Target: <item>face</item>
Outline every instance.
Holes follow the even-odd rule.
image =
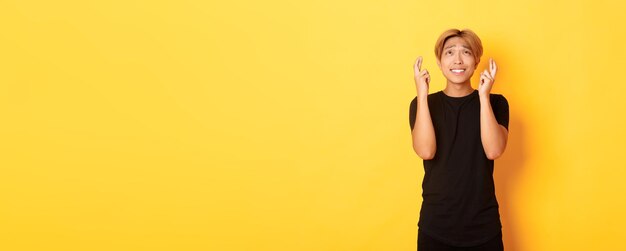
[[[473,74],[477,65],[473,53],[470,48],[468,43],[460,37],[454,37],[447,40],[444,45],[441,58],[436,62],[449,83],[459,84],[469,82],[471,77]]]

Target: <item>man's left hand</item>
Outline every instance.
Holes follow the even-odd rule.
[[[490,94],[495,78],[497,67],[495,61],[491,58],[490,57],[489,64],[489,70],[485,69],[481,74],[479,85],[478,89],[481,96],[486,96]]]

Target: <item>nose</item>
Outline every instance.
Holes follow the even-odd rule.
[[[458,64],[462,64],[463,63],[462,58],[459,52],[454,59],[454,63]]]

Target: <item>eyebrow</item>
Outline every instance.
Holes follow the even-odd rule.
[[[444,50],[446,50],[452,47],[457,46],[455,45],[450,45],[452,46],[445,47]],[[464,48],[472,50],[471,49],[471,48],[465,45],[463,45]]]

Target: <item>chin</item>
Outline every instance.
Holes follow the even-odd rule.
[[[447,78],[447,79],[449,83],[458,84],[463,84],[469,81],[469,78],[461,78],[453,77],[451,78]]]

